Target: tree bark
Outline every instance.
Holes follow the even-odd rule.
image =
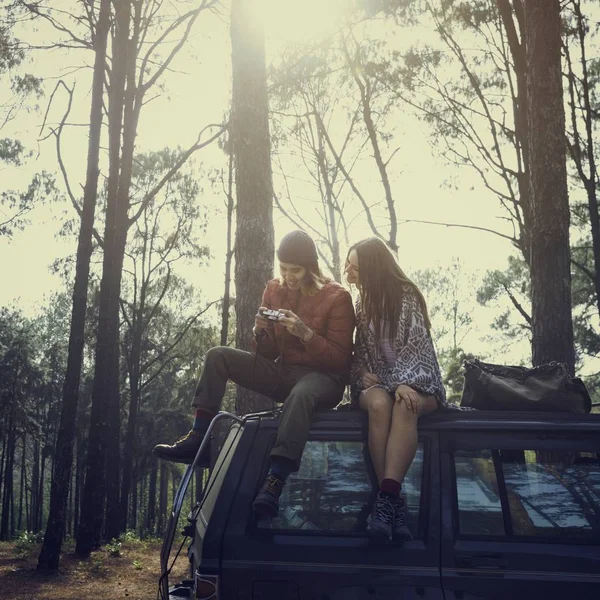
[[[158,463],[157,459],[153,457],[150,464],[151,470],[149,479],[147,501],[147,508],[146,529],[147,533],[154,534],[156,522],[156,491],[157,485]]]
[[[232,242],[232,237],[233,217],[235,206],[233,195],[233,156],[231,153],[229,159],[227,189],[226,193],[227,201],[227,224],[226,241],[227,245],[226,250],[224,291],[222,311],[222,320],[220,342],[222,346],[226,346],[228,341],[229,320],[229,316],[231,300],[230,296],[231,282],[231,267],[233,255]]]
[[[600,214],[597,194],[598,174],[595,148],[594,129],[593,123],[596,116],[590,93],[590,81],[586,47],[587,26],[578,0],[573,0],[573,7],[577,21],[577,33],[580,45],[582,77],[580,81],[583,106],[583,117],[585,124],[585,138],[579,135],[578,129],[574,126],[575,144],[577,150],[574,157],[580,177],[585,187],[588,200],[588,206],[594,263],[592,274],[593,283],[596,296],[596,304],[600,316]],[[575,126],[577,108],[573,92],[571,107],[573,123]],[[579,148],[584,148],[588,171],[588,175],[584,171],[584,161]],[[570,86],[578,77],[575,73],[569,72]]]
[[[2,512],[0,520],[0,540],[8,540],[10,532],[10,509],[13,492],[14,472],[14,459],[16,440],[15,405],[16,400],[13,395],[8,425],[8,437],[6,449],[6,459],[4,473],[4,486],[2,500]]]
[[[55,472],[52,482],[49,515],[44,541],[38,561],[38,569],[57,569],[64,534],[65,512],[72,469],[76,419],[83,358],[90,263],[93,248],[92,239],[99,173],[99,158],[103,111],[103,90],[110,11],[110,0],[101,0],[96,30],[93,35],[95,51],[89,133],[87,168],[77,252],[67,367],[63,388],[62,407],[55,456]],[[76,506],[79,495],[76,491]]]
[[[121,162],[121,139],[125,101],[125,88],[128,70],[129,31],[131,8],[131,1],[116,3],[115,8],[115,23],[113,42],[113,56],[108,109],[109,135],[109,171],[107,187],[107,202],[104,238],[104,252],[101,284],[96,349],[96,357],[91,409],[90,426],[81,518],[76,550],[79,555],[86,556],[100,545],[102,535],[107,487],[113,483],[113,478],[107,479],[107,452],[116,408],[119,404],[118,365],[118,312],[119,290],[116,284],[121,278],[122,257],[119,265],[120,229],[127,225],[118,221],[122,213],[118,206]]]
[[[496,0],[500,16],[506,33],[508,44],[513,62],[517,86],[516,94],[513,99],[513,109],[518,166],[517,178],[519,193],[519,201],[523,214],[523,230],[519,232],[519,247],[527,263],[531,263],[531,254],[530,249],[531,241],[532,211],[529,184],[529,151],[527,109],[526,52],[523,8],[521,0],[514,0],[514,10],[510,4],[509,0]]]
[[[571,290],[568,193],[567,186],[565,116],[563,100],[561,57],[561,25],[559,0],[524,0],[527,65],[527,104],[530,162],[530,190],[533,218],[531,254],[532,300],[532,357],[534,365],[557,361],[565,363],[570,372],[574,372],[575,357],[571,305]]]
[[[30,492],[30,510],[28,522],[28,530],[34,530],[38,512],[38,504],[39,474],[40,452],[39,441],[36,439],[34,443],[33,452],[33,457],[32,476]]]
[[[128,528],[131,528],[133,530],[137,529],[138,496],[138,492],[139,484],[138,486],[139,472],[139,463],[136,462],[134,465],[132,475],[132,488],[131,501],[130,516],[128,519]]]
[[[19,503],[19,508],[17,528],[18,530],[22,530],[23,504],[25,488],[26,470],[26,442],[27,436],[23,433],[22,444],[21,469],[20,476]]]
[[[167,504],[168,487],[169,475],[166,464],[162,460],[160,467],[160,476],[159,499],[159,512],[157,521],[156,534],[158,536],[162,536],[166,524]]]
[[[261,301],[263,290],[273,271],[274,243],[272,210],[273,194],[270,149],[267,84],[263,27],[257,18],[252,0],[232,0],[231,14],[232,70],[232,117],[231,132],[233,144],[237,201],[237,215],[235,248],[236,312],[236,344],[239,349],[250,349],[255,316]],[[273,402],[239,387],[235,409],[241,414],[271,407]]]

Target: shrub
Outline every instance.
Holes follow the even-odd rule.
[[[116,539],[112,539],[109,543],[106,544],[106,548],[110,557],[121,557],[121,547],[122,545],[120,541]]]

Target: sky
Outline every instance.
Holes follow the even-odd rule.
[[[186,147],[195,140],[198,131],[207,124],[221,122],[229,104],[231,71],[227,13],[224,9],[221,14],[201,16],[188,46],[174,64],[174,70],[165,81],[165,92],[147,105],[140,122],[137,148],[145,151],[178,146]],[[398,154],[394,157],[393,190],[398,202],[398,218],[456,223],[506,231],[497,200],[486,191],[472,173],[449,166],[436,156],[430,144],[427,126],[407,112],[397,129]],[[66,130],[63,153],[73,189],[80,190],[84,180],[87,144],[85,126],[89,116],[90,68],[75,70],[82,60],[91,65],[89,54],[58,51],[35,52],[27,66],[28,70],[46,78],[46,96],[40,100],[40,111],[21,114],[6,133],[21,138],[36,153],[24,168],[0,170],[1,186],[24,187],[33,173],[40,170],[57,171],[53,138],[42,141],[49,129],[40,132],[41,118],[55,83],[61,78],[70,86],[75,84],[75,97],[70,122],[77,125]],[[46,304],[53,293],[64,288],[62,280],[49,269],[55,259],[73,255],[77,246],[74,238],[58,238],[57,233],[67,217],[73,216],[72,208],[66,203],[44,204],[30,213],[31,224],[12,239],[0,239],[0,305],[15,305],[32,315]],[[466,273],[473,273],[480,278],[487,269],[503,269],[514,250],[508,241],[485,232],[462,228],[406,223],[399,227],[399,261],[406,272],[449,264],[455,257],[460,260]],[[276,62],[282,50],[291,45],[309,45],[334,30],[339,21],[344,0],[305,0],[301,3],[288,0],[259,0],[265,25],[268,63]],[[187,266],[186,275],[201,288],[203,299],[212,300],[222,296],[225,218],[222,197],[205,182],[202,200],[209,208],[210,221],[205,241],[210,247],[213,258],[208,266]],[[491,310],[475,307],[476,322],[482,326],[468,335],[469,346],[485,354],[487,343],[480,338],[490,332]],[[197,154],[195,160],[206,171],[223,164],[223,154],[215,145]],[[59,89],[48,112],[48,124],[55,123],[63,116],[67,95]],[[363,218],[357,214],[350,231],[351,242],[369,235]],[[274,209],[276,241],[294,226]],[[29,29],[24,33],[39,41],[54,34],[41,25],[35,32]],[[511,354],[515,361],[527,355],[528,348],[521,346]],[[474,289],[464,289],[465,298],[475,306]],[[368,197],[381,192],[373,185],[362,190]],[[432,31],[419,31],[412,34],[420,37],[432,35]],[[57,0],[54,6],[67,7],[70,3],[65,0]]]

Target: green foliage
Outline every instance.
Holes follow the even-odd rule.
[[[460,347],[473,325],[473,317],[474,301],[468,296],[474,286],[475,280],[474,276],[465,272],[462,263],[455,257],[449,267],[439,267],[416,271],[413,275],[413,280],[422,292],[426,300],[432,325],[432,336],[440,354]]]
[[[32,531],[25,530],[19,533],[14,545],[14,550],[16,557],[21,558],[28,556],[37,549],[38,545],[43,541],[43,533],[40,532],[35,533]]]
[[[39,98],[42,94],[41,80],[31,74],[17,72],[26,57],[23,45],[13,36],[12,29],[15,17],[9,7],[0,8],[0,83],[4,90],[10,90],[10,94],[4,94],[0,103],[0,130],[17,116],[20,111],[25,107],[27,100],[31,97]],[[8,138],[0,139],[0,163],[20,165],[24,152],[24,148],[20,141]]]
[[[120,536],[119,540],[124,543],[131,544],[137,544],[141,541],[139,536],[136,530],[128,529]]]
[[[474,354],[465,353],[462,348],[453,348],[443,353],[439,356],[440,362],[445,365],[445,374],[443,378],[447,393],[447,399],[450,404],[460,404],[464,380],[462,366],[465,360],[474,359]]]
[[[55,200],[58,196],[54,177],[45,171],[35,175],[25,191],[7,190],[0,191],[0,236],[10,237],[18,230],[22,230],[29,222],[27,216],[36,204]],[[14,160],[18,163],[20,159],[18,153],[13,155]],[[0,141],[0,153],[2,150],[2,141]]]
[[[9,138],[0,139],[0,161],[2,161],[6,164],[11,164],[19,167],[22,163],[21,159],[24,149],[23,145],[20,141]]]
[[[121,550],[122,544],[120,540],[113,539],[108,543],[106,545],[106,551],[110,557],[118,557],[122,556]]]

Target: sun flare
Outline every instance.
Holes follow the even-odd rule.
[[[312,41],[326,36],[335,30],[349,10],[350,0],[304,0],[300,3],[296,0],[260,0],[260,15],[264,23],[266,37],[269,42],[278,41],[284,43],[300,43]]]

